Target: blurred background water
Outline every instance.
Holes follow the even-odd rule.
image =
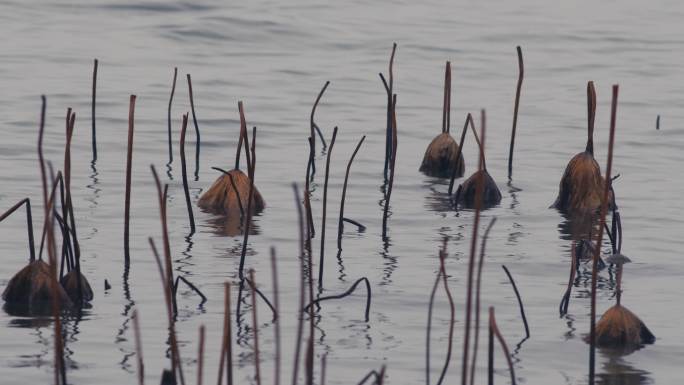
[[[483,318],[488,306],[495,306],[499,325],[513,352],[519,384],[586,384],[589,347],[581,339],[589,331],[589,265],[581,265],[567,316],[559,319],[557,309],[569,272],[570,246],[561,215],[548,207],[553,202],[566,161],[583,149],[586,138],[586,82],[594,79],[599,93],[595,139],[597,160],[605,168],[611,84],[620,83],[614,171],[625,235],[623,251],[633,262],[625,267],[623,303],[637,313],[658,338],[655,344],[623,357],[598,351],[597,372],[603,384],[677,384],[684,346],[678,318],[684,315],[680,293],[684,265],[681,260],[683,131],[684,77],[684,9],[678,1],[623,1],[555,3],[529,0],[515,2],[433,1],[320,2],[118,1],[0,1],[0,32],[3,38],[0,65],[0,179],[0,207],[7,208],[28,195],[33,200],[36,224],[43,220],[36,146],[41,94],[48,95],[45,155],[57,166],[62,164],[66,107],[73,107],[77,115],[72,151],[72,188],[83,257],[82,268],[95,290],[93,305],[80,319],[65,320],[68,381],[75,384],[135,383],[135,350],[130,312],[137,307],[141,320],[147,381],[154,384],[168,363],[165,310],[159,277],[146,237],[161,240],[158,207],[149,165],[154,163],[169,184],[169,226],[175,271],[200,287],[210,300],[201,306],[192,291],[180,289],[178,327],[186,378],[194,380],[199,325],[207,325],[205,379],[215,381],[223,314],[223,282],[236,283],[242,237],[226,236],[220,220],[195,208],[198,231],[190,237],[180,176],[178,148],[181,115],[190,109],[185,74],[191,73],[202,146],[198,177],[189,184],[194,202],[218,175],[211,167],[231,167],[239,129],[237,101],[244,100],[248,124],[258,126],[256,183],[268,206],[254,221],[256,233],[249,238],[247,265],[255,269],[260,287],[271,295],[269,247],[277,247],[281,289],[284,381],[290,379],[298,294],[297,221],[291,183],[305,181],[309,111],[324,81],[332,82],[317,111],[317,121],[329,141],[333,126],[340,126],[330,173],[324,295],[341,292],[363,275],[371,281],[373,297],[369,323],[363,321],[364,294],[323,304],[316,316],[316,362],[327,353],[327,383],[355,384],[370,370],[387,364],[388,384],[407,384],[424,382],[426,313],[442,240],[447,238],[449,283],[456,302],[456,330],[449,379],[459,379],[467,265],[473,212],[445,209],[447,183],[417,172],[427,143],[440,132],[444,61],[451,60],[453,68],[452,126],[459,130],[466,113],[488,110],[487,163],[504,196],[500,206],[483,212],[482,229],[493,216],[498,218],[489,240],[483,276]],[[52,379],[52,322],[0,313],[0,375],[3,383],[46,383]],[[393,41],[398,43],[395,65],[398,130],[398,159],[387,242],[382,241],[382,184],[386,96],[377,72],[385,72]],[[137,94],[132,197],[132,264],[127,286],[123,279],[123,216],[128,95]],[[20,213],[2,223],[0,288],[27,262],[25,220]],[[361,135],[368,135],[352,167],[345,214],[369,227],[362,234],[347,226],[340,256],[335,246],[337,215],[346,162]],[[237,380],[254,384],[251,317],[234,318]],[[526,69],[519,116],[513,181],[506,184],[506,166],[517,71],[516,45],[522,45]],[[435,382],[446,351],[449,310],[444,294],[439,291],[433,320],[432,371]],[[259,306],[263,381],[272,379],[273,329],[266,307]],[[93,57],[99,59],[97,112],[98,160],[91,168],[90,95]],[[174,66],[180,70],[173,109],[175,161],[167,173],[166,112]],[[515,297],[500,265],[508,265],[523,295],[532,337],[519,346],[524,333]],[[312,202],[316,226],[320,225],[324,155],[319,146]],[[612,305],[614,278],[607,270],[599,276],[598,315]],[[477,167],[475,142],[468,138],[464,150],[467,176]],[[497,383],[509,382],[502,354],[497,353]],[[194,131],[188,130],[189,172],[194,171]],[[486,360],[481,352],[477,376],[483,381]],[[314,256],[318,256],[319,238],[314,239]],[[113,287],[104,291],[105,278]],[[661,130],[654,129],[659,114]]]

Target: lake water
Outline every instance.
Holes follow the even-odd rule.
[[[310,107],[325,81],[332,81],[317,111],[317,121],[329,141],[333,126],[340,126],[330,173],[324,295],[345,291],[358,277],[368,277],[373,293],[369,323],[363,321],[363,291],[343,300],[324,303],[316,317],[316,377],[321,354],[327,353],[327,383],[355,384],[370,370],[387,364],[387,384],[416,384],[425,380],[425,340],[429,294],[439,265],[438,249],[447,237],[449,283],[457,305],[453,360],[447,377],[451,383],[460,379],[466,276],[474,212],[447,210],[444,203],[448,184],[417,172],[425,147],[440,132],[444,61],[451,60],[453,68],[452,125],[459,130],[467,113],[487,108],[487,166],[503,193],[501,205],[482,213],[481,231],[492,217],[499,218],[490,236],[483,276],[483,318],[488,306],[495,306],[499,327],[512,350],[519,384],[586,384],[589,350],[582,338],[589,330],[590,265],[582,264],[567,316],[559,319],[557,308],[568,278],[571,248],[561,215],[551,208],[566,161],[584,148],[586,125],[586,82],[594,79],[599,97],[595,138],[597,160],[605,169],[611,84],[620,84],[614,171],[625,236],[623,252],[634,261],[625,267],[623,303],[639,315],[657,337],[656,343],[623,357],[598,351],[596,369],[603,384],[679,384],[684,338],[679,326],[682,309],[682,190],[684,75],[684,7],[678,2],[504,2],[436,1],[414,2],[277,2],[161,1],[144,3],[107,1],[58,2],[0,1],[0,31],[4,41],[0,59],[1,207],[6,209],[27,195],[33,200],[36,232],[43,217],[36,146],[41,93],[48,97],[45,154],[57,166],[62,164],[66,107],[73,107],[77,115],[72,152],[72,189],[83,258],[81,267],[95,290],[95,299],[82,318],[65,320],[67,375],[73,384],[119,384],[136,382],[136,358],[131,316],[134,307],[140,312],[147,383],[158,383],[161,370],[169,365],[163,293],[147,237],[161,241],[157,199],[149,165],[154,163],[169,185],[169,226],[175,271],[197,285],[209,298],[202,307],[192,291],[180,289],[177,327],[187,381],[194,383],[199,325],[207,326],[205,380],[215,382],[223,314],[223,282],[236,283],[242,237],[225,236],[217,217],[195,209],[197,232],[190,237],[177,153],[181,115],[190,109],[185,74],[191,73],[202,146],[198,179],[189,183],[194,202],[219,174],[210,167],[231,167],[238,136],[237,100],[244,100],[248,124],[258,126],[256,183],[268,206],[255,220],[256,233],[249,238],[247,266],[256,269],[258,285],[271,296],[269,247],[277,247],[283,334],[283,380],[289,382],[295,335],[299,280],[296,212],[290,183],[304,184]],[[3,383],[47,383],[52,380],[52,323],[0,313],[0,375]],[[382,185],[386,96],[377,72],[386,72],[392,42],[398,42],[395,67],[398,131],[398,152],[388,240],[382,242]],[[123,217],[128,95],[138,95],[133,163],[131,269],[127,287],[123,279]],[[21,212],[1,224],[0,288],[27,262],[25,221]],[[254,383],[251,316],[233,319],[236,377],[240,383]],[[345,214],[368,227],[362,234],[346,227],[342,254],[336,259],[337,216],[346,163],[361,135],[368,135],[352,167]],[[513,179],[508,186],[506,168],[517,72],[516,44],[523,47],[525,66]],[[432,383],[436,382],[446,349],[449,310],[444,293],[439,291],[433,323]],[[273,328],[265,306],[259,306],[262,379],[272,380]],[[90,96],[93,57],[99,59],[97,114],[98,161],[91,169]],[[180,71],[173,109],[175,159],[167,176],[166,112],[174,66]],[[318,146],[312,205],[315,225],[320,226],[325,155]],[[509,267],[521,291],[531,329],[531,338],[516,348],[524,334],[517,303],[501,265]],[[600,272],[597,315],[612,306],[614,281],[608,271]],[[476,168],[477,148],[469,136],[464,149],[467,176]],[[481,333],[478,380],[486,379],[486,332]],[[503,356],[497,352],[496,382],[509,382]],[[194,130],[188,130],[189,172],[194,171]],[[314,257],[318,257],[320,237],[314,238]],[[113,287],[104,291],[105,278]]]

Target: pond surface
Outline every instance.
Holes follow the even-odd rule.
[[[623,303],[639,315],[657,337],[656,343],[625,356],[598,351],[597,372],[603,384],[679,384],[684,342],[679,323],[682,309],[682,181],[684,101],[684,9],[679,2],[578,2],[559,4],[529,1],[487,3],[464,1],[392,2],[275,2],[163,1],[143,3],[101,0],[76,2],[0,1],[0,31],[4,40],[0,63],[0,161],[0,205],[4,210],[28,195],[34,204],[36,233],[43,218],[36,146],[41,93],[48,97],[45,155],[58,169],[63,160],[64,118],[67,107],[73,107],[77,115],[72,151],[72,189],[83,258],[81,267],[95,290],[95,300],[80,319],[65,320],[68,379],[73,384],[119,384],[136,382],[136,358],[131,313],[139,309],[147,382],[157,383],[162,369],[168,366],[165,305],[157,268],[146,237],[161,241],[158,204],[149,165],[154,163],[169,186],[168,216],[175,271],[197,285],[209,299],[203,306],[191,290],[179,290],[177,325],[186,378],[194,383],[199,325],[206,325],[205,380],[215,381],[223,315],[223,282],[236,284],[242,236],[226,236],[221,220],[194,207],[198,231],[189,235],[178,152],[181,115],[190,109],[185,74],[191,73],[202,146],[198,175],[189,182],[193,203],[219,174],[210,167],[231,167],[239,130],[237,101],[244,101],[248,124],[258,126],[256,183],[268,206],[254,221],[255,233],[249,239],[246,267],[255,268],[257,284],[271,296],[270,246],[277,247],[283,339],[283,381],[289,381],[294,347],[299,281],[296,213],[291,182],[304,183],[310,108],[326,80],[332,81],[317,111],[317,121],[329,141],[334,126],[340,126],[330,169],[324,295],[343,292],[359,277],[368,277],[373,293],[369,323],[364,322],[363,290],[341,301],[324,303],[316,315],[316,376],[321,355],[327,353],[327,383],[355,384],[370,370],[387,364],[387,384],[413,384],[425,382],[425,341],[429,295],[439,265],[438,250],[447,239],[449,284],[456,302],[456,326],[449,382],[459,381],[468,259],[474,212],[450,210],[445,204],[448,183],[417,172],[426,146],[441,130],[443,66],[450,59],[453,67],[452,126],[459,129],[467,113],[487,108],[487,167],[504,194],[500,206],[482,212],[480,234],[493,216],[498,218],[489,238],[483,276],[483,319],[488,305],[496,308],[497,321],[512,351],[519,384],[586,384],[589,349],[582,339],[589,330],[590,266],[583,263],[574,287],[568,315],[559,319],[558,305],[568,279],[571,246],[562,215],[551,208],[566,161],[583,149],[586,138],[586,81],[595,80],[598,96],[595,144],[597,161],[605,168],[611,84],[620,83],[614,170],[625,236],[623,251],[633,262],[625,267]],[[0,376],[4,383],[46,383],[52,380],[52,322],[1,313],[0,318]],[[398,43],[395,67],[398,131],[398,153],[387,240],[382,241],[382,188],[386,96],[377,72],[386,72],[393,41]],[[137,94],[132,200],[131,271],[126,283],[123,277],[123,217],[128,95]],[[25,220],[20,213],[2,223],[1,288],[27,261]],[[246,313],[234,320],[236,379],[254,384],[251,317]],[[368,226],[362,234],[346,226],[341,255],[336,256],[337,216],[346,163],[361,135],[368,135],[352,167],[345,215]],[[443,291],[437,295],[432,334],[432,384],[436,381],[446,350],[449,308]],[[507,184],[507,158],[517,74],[516,44],[524,49],[525,69],[512,183]],[[265,384],[272,379],[274,328],[265,306],[259,305],[261,368]],[[97,99],[97,161],[91,168],[90,95],[93,57],[99,59]],[[320,231],[325,157],[318,145],[312,196],[314,222]],[[174,161],[167,171],[167,106],[174,66],[180,70],[173,109]],[[524,334],[517,303],[501,264],[509,267],[523,296],[532,337],[518,346]],[[614,276],[606,269],[599,274],[598,315],[613,304]],[[476,169],[477,147],[470,136],[464,148],[467,176]],[[509,382],[503,356],[497,352],[497,383]],[[194,173],[194,130],[188,130],[189,172]],[[485,380],[486,358],[482,347],[478,363],[478,382]],[[314,257],[319,257],[319,230],[314,241]]]

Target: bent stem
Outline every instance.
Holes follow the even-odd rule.
[[[320,252],[319,263],[318,286],[319,290],[321,290],[323,286],[324,257],[325,247],[326,220],[327,216],[327,196],[329,175],[330,163],[331,158],[337,134],[338,127],[334,127],[330,147],[327,154],[325,176],[323,196],[322,216],[321,225],[321,235]]]
[[[514,112],[511,135],[511,139],[509,151],[508,172],[508,179],[511,180],[512,178],[512,167],[514,148],[517,124],[520,96],[524,73],[524,67],[521,46],[516,47],[518,59],[519,75],[517,84],[515,101],[514,108]]]
[[[339,217],[338,226],[338,235],[337,240],[338,250],[342,250],[342,234],[344,227],[343,220],[344,222],[344,211],[346,195],[350,169],[355,157],[364,141],[366,136],[364,135],[359,141],[353,152],[351,157],[347,165],[343,187],[341,200]]]

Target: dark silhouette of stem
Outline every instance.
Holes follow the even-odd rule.
[[[443,112],[442,133],[450,133],[450,117],[451,95],[451,63],[447,60],[445,70],[444,96],[443,108]]]
[[[32,219],[31,204],[29,198],[24,198],[2,214],[0,217],[0,222],[1,222],[24,204],[26,205],[27,227],[28,232],[29,252],[29,262],[35,261],[35,249],[33,229]]]
[[[173,287],[173,275],[171,255],[167,224],[166,201],[168,186],[167,184],[163,190],[157,173],[155,168],[152,164],[150,167],[152,172],[157,189],[160,212],[164,251],[165,265],[165,271],[162,277],[167,288],[164,292],[168,295],[167,304],[167,309],[169,321],[170,339],[172,347],[172,361],[174,377],[178,374],[181,384],[185,385],[181,362],[179,348],[178,350],[175,328],[175,319],[174,317],[177,312],[177,305],[174,297],[172,293]],[[149,241],[157,258],[158,254],[150,237]]]
[[[469,112],[462,130],[456,157],[457,160],[460,161],[464,143],[465,137],[467,132],[468,124],[473,125],[472,116]],[[454,182],[457,176],[457,172],[459,167],[455,167],[451,175],[448,193],[451,196],[453,191]]]
[[[365,313],[365,322],[369,322],[369,315],[371,300],[371,289],[369,280],[365,277],[362,277],[355,282],[349,289],[344,292],[340,294],[327,296],[318,298],[314,300],[310,301],[310,303],[303,308],[303,311],[311,310],[312,305],[317,305],[321,302],[329,300],[337,299],[341,299],[346,297],[353,293],[357,287],[361,282],[364,282],[367,290],[366,304]]]
[[[519,74],[516,91],[516,95],[514,107],[514,113],[512,126],[511,139],[509,151],[508,172],[508,176],[509,180],[512,179],[512,168],[513,156],[516,132],[520,97],[524,73],[524,67],[521,46],[516,47],[518,58]]]
[[[180,143],[180,149],[181,165],[183,186],[185,195],[185,199],[188,212],[188,216],[190,224],[190,234],[194,234],[195,230],[195,224],[190,195],[189,191],[187,173],[186,169],[185,148],[185,142],[186,132],[188,121],[188,115],[187,113],[182,116],[182,123]]]
[[[97,160],[97,152],[96,129],[96,91],[97,77],[98,63],[98,59],[95,58],[94,61],[93,73],[92,84],[92,95],[91,110],[92,132],[92,142],[93,162]]]
[[[314,132],[317,126],[314,120],[316,110],[321,98],[326,90],[330,83],[331,82],[327,81],[326,82],[319,93],[312,108],[310,116],[310,135],[312,143],[313,150],[315,153],[315,137],[316,133]],[[307,169],[307,180],[312,177],[315,172],[315,160],[310,159],[310,164],[312,168],[312,175],[309,174],[309,169]],[[321,139],[323,143],[325,142],[321,133]]]
[[[142,341],[140,329],[137,309],[134,309],[132,315],[132,319],[134,331],[135,345],[136,351],[137,363],[138,385],[144,385],[144,366],[142,348]]]
[[[476,254],[477,250],[477,242],[480,218],[480,213],[482,205],[482,196],[484,180],[482,170],[484,170],[484,146],[480,145],[480,154],[478,167],[479,175],[476,187],[475,210],[469,260],[467,285],[466,308],[466,316],[464,328],[463,357],[462,355],[462,372],[461,381],[462,385],[467,385],[468,373],[468,363],[470,332],[472,305],[473,274]],[[481,131],[483,142],[485,137],[485,111],[481,109]]]
[[[339,250],[342,250],[342,234],[344,227],[343,220],[344,222],[344,211],[346,195],[347,188],[350,170],[352,164],[354,159],[360,148],[365,139],[365,134],[359,141],[347,165],[343,187],[341,200],[340,207],[339,219],[338,224],[338,230],[337,245]],[[346,220],[352,223],[354,222],[350,220]],[[357,224],[357,226],[361,224]]]
[[[333,133],[329,149],[327,154],[325,176],[323,196],[322,216],[321,225],[321,239],[320,250],[319,265],[318,284],[318,288],[322,290],[323,284],[324,258],[325,246],[326,221],[327,215],[327,195],[329,175],[330,163],[331,158],[337,134],[338,127],[334,127]]]
[[[203,381],[203,376],[204,356],[205,334],[205,326],[201,325],[199,329],[199,344],[198,348],[197,379],[197,384],[202,385]]]
[[[503,270],[505,271],[514,290],[519,306],[521,315],[525,328],[526,338],[530,337],[529,327],[525,313],[523,303],[520,294],[513,278],[508,269],[505,265],[502,265]]]
[[[157,250],[153,239],[149,236],[148,241],[156,261],[162,282],[167,311],[167,317],[169,325],[169,338],[171,349],[172,373],[175,380],[177,373],[180,374],[181,384],[184,384],[184,380],[180,368],[181,362],[176,336],[174,316],[174,309],[172,303],[172,285],[168,283],[168,279],[167,279],[169,267],[168,261],[165,262],[166,267],[162,266],[161,258]],[[165,268],[168,272],[164,272]]]
[[[573,241],[571,248],[571,269],[567,287],[565,292],[562,298],[559,308],[559,312],[561,317],[567,314],[573,282],[574,282],[576,273],[577,265],[577,260],[575,243]]]
[[[242,101],[238,101],[238,105],[240,121],[240,138],[238,144],[238,148],[236,156],[236,169],[239,169],[239,162],[241,150],[241,146],[244,141],[245,152],[248,174],[251,167],[251,160],[249,150],[249,144],[247,128],[246,120],[244,112],[244,106]]]
[[[253,347],[254,351],[255,379],[257,385],[261,385],[260,365],[259,358],[259,347],[258,330],[257,311],[256,300],[256,296],[255,292],[256,286],[254,279],[254,270],[250,268],[249,274],[249,278],[248,282],[250,285],[251,291],[252,311],[252,315],[254,334],[254,343]]]
[[[280,319],[276,319],[274,322],[275,348],[274,382],[275,385],[280,385],[281,357]],[[273,288],[273,300],[276,314],[279,314],[279,290],[276,257],[276,252],[274,247],[270,247],[270,255],[272,276]]]
[[[253,127],[251,150],[251,167],[249,171],[250,187],[248,196],[247,215],[245,223],[244,234],[239,270],[239,276],[241,280],[245,278],[243,272],[247,249],[247,244],[250,228],[252,216],[252,206],[254,187],[255,166],[256,162],[255,149],[256,127]],[[244,140],[247,140],[246,136]]]
[[[392,135],[393,127],[392,119],[393,107],[393,97],[394,93],[393,86],[393,66],[397,45],[396,43],[393,43],[392,53],[391,53],[388,70],[389,76],[389,82],[386,81],[382,73],[379,74],[384,86],[387,96],[386,142],[385,160],[384,167],[384,179],[387,180],[388,178],[389,165],[391,160],[391,155],[393,151]]]
[[[229,385],[233,385],[232,362],[232,336],[230,310],[230,283],[225,281],[224,288],[224,313],[223,334],[220,358],[218,380],[217,385],[222,385],[224,363],[225,361],[227,384]]]
[[[201,304],[205,303],[207,301],[207,297],[203,294],[201,290],[184,277],[182,276],[177,276],[173,286],[173,293],[174,299],[177,295],[177,291],[180,280],[184,283],[192,290],[198,295],[202,298]]]
[[[129,230],[130,222],[130,206],[131,188],[132,166],[133,145],[134,123],[134,119],[136,95],[131,95],[130,98],[129,108],[128,131],[127,159],[126,168],[126,180],[125,201],[124,224],[124,246],[125,268],[130,267],[130,247],[129,238],[130,234]]]
[[[395,169],[397,142],[396,111],[395,113],[396,105],[396,93],[393,97],[392,106],[392,149],[390,167],[390,173],[388,187],[387,192],[385,198],[385,203],[383,213],[383,223],[382,238],[386,240],[387,234],[387,227],[388,213],[390,202],[391,195],[393,188]]]
[[[595,327],[596,321],[596,302],[597,280],[598,264],[603,236],[603,230],[608,207],[608,202],[609,196],[611,175],[613,159],[613,154],[616,120],[618,93],[618,85],[613,85],[612,92],[611,115],[610,132],[608,154],[603,197],[600,213],[600,223],[597,243],[594,252],[592,263],[591,298],[590,339],[589,385],[593,385],[595,378],[595,357],[596,335]]]
[[[499,330],[496,323],[495,315],[494,311],[494,307],[489,307],[489,315],[490,329],[497,338],[499,342],[507,360],[509,368],[511,379],[511,385],[515,385],[516,383],[514,368],[509,351],[504,339]]]
[[[475,307],[475,334],[473,344],[473,354],[470,372],[471,373],[470,380],[470,385],[474,384],[474,376],[476,365],[478,351],[479,339],[480,315],[480,296],[482,280],[481,279],[487,240],[492,227],[496,222],[496,216],[491,219],[484,233],[482,239],[478,264],[477,275]]]
[[[172,104],[175,92],[178,71],[177,67],[174,67],[174,71],[171,91],[168,106],[167,118],[168,128],[168,140],[169,156],[169,160],[168,164],[170,165],[173,161],[172,130],[171,116],[172,110]]]
[[[298,215],[299,233],[299,248],[300,270],[300,282],[299,305],[299,309],[304,308],[305,296],[305,285],[304,262],[304,218],[299,190],[295,182],[293,183],[294,197]],[[301,341],[303,329],[303,312],[298,310],[298,320],[295,344],[295,349],[293,362],[292,379],[291,385],[296,385],[298,377],[299,361],[301,350]]]
[[[196,149],[195,158],[196,162],[195,173],[195,180],[197,180],[199,171],[200,148],[201,142],[200,137],[200,133],[197,121],[195,109],[193,93],[191,79],[191,75],[187,74],[188,87],[189,93],[189,97],[190,101],[194,127],[195,127],[196,141]]]
[[[589,81],[587,85],[587,96],[588,118],[588,135],[586,148],[586,152],[590,153],[593,157],[593,137],[594,127],[596,108],[596,94],[594,85],[593,81]]]

